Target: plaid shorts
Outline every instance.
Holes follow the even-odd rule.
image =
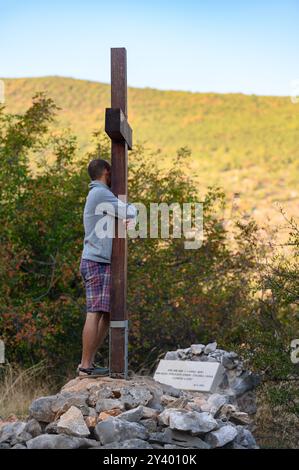
[[[81,259],[80,270],[84,283],[86,291],[86,312],[110,312],[111,277],[111,265],[106,263],[102,263],[84,259]]]

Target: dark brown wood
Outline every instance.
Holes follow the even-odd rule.
[[[120,108],[106,108],[105,121],[105,131],[112,140],[116,142],[121,142],[125,141],[128,145],[128,149],[131,150],[132,148],[132,130],[124,114]]]
[[[113,241],[112,258],[112,281],[111,304],[110,327],[109,360],[110,375],[113,377],[120,377],[127,378],[128,374],[128,348],[127,341],[128,337],[126,300],[127,286],[127,239],[118,237],[117,222],[116,224],[115,237]],[[112,185],[112,190],[115,195],[126,199],[127,195],[127,162],[128,144],[132,146],[129,134],[129,126],[127,122],[127,61],[125,48],[111,48],[111,109],[116,109],[120,120],[122,111],[126,126],[121,128],[120,123],[115,124],[118,134],[110,133],[111,141]],[[105,128],[111,129],[112,123],[107,118]]]

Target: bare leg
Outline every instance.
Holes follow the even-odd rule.
[[[110,320],[110,314],[107,312],[102,312],[101,315],[98,325],[97,334],[97,345],[92,358],[92,362],[94,362],[95,356],[97,351],[102,345],[107,334],[109,330]]]
[[[81,368],[91,368],[92,362],[98,343],[98,329],[100,317],[99,313],[93,312],[87,312],[86,319],[82,335],[82,341],[83,345],[82,349],[82,353]]]

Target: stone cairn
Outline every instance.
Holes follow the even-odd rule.
[[[256,411],[255,396],[255,388],[259,382],[258,376],[244,369],[243,363],[236,353],[217,349],[216,341],[207,345],[193,344],[190,348],[167,352],[164,359],[169,360],[182,360],[220,362],[225,368],[224,377],[216,392],[210,393],[180,390],[158,382],[149,376],[134,376],[126,380],[107,377],[95,378],[76,378],[67,383],[58,394],[39,398],[33,401],[30,407],[28,420],[0,424],[0,448],[29,449],[93,448],[104,449],[203,449],[220,448],[247,449],[258,448],[252,433],[253,429],[252,418]]]

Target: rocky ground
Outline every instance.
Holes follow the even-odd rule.
[[[225,369],[224,378],[215,393],[205,393],[181,390],[158,382],[147,376],[134,376],[128,380],[114,379],[109,377],[76,379],[69,381],[57,395],[38,398],[30,406],[28,420],[0,424],[0,448],[29,449],[93,448],[104,449],[122,448],[137,449],[175,449],[180,448],[201,449],[222,448],[245,449],[257,448],[253,433],[253,417],[256,411],[254,390],[260,381],[257,376],[245,370],[242,362],[236,353],[217,349],[216,342],[205,345],[196,344],[187,349],[167,352],[164,359],[170,359],[221,362]]]

